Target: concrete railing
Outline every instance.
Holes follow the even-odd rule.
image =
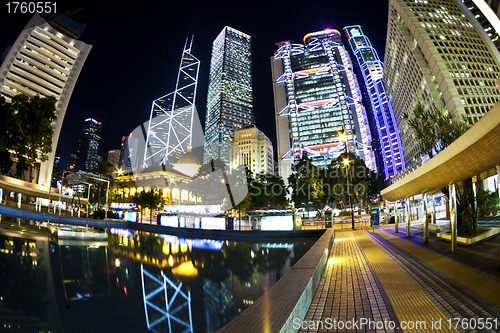
[[[302,322],[306,315],[318,286],[333,244],[334,236],[334,229],[327,229],[321,237],[297,263],[269,290],[252,305],[217,332],[254,332],[258,333],[265,332],[298,332],[293,326],[294,322]]]

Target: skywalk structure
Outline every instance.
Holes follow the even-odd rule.
[[[373,147],[376,154],[379,169],[386,179],[394,176],[405,168],[405,164],[401,142],[397,124],[391,102],[387,95],[383,78],[383,65],[376,51],[372,46],[369,40],[363,33],[360,26],[349,26],[344,28],[363,80],[362,86],[364,91],[369,112],[368,117],[371,123],[372,133],[375,139],[373,142]]]
[[[304,38],[304,44],[296,44],[289,41],[279,42],[277,51],[271,59],[275,102],[275,110],[277,129],[279,174],[286,180],[291,172],[291,165],[305,154],[318,165],[325,165],[347,150],[365,160],[367,167],[373,171],[377,170],[374,153],[371,148],[372,138],[365,109],[362,103],[362,97],[349,55],[341,41],[341,34],[336,30],[326,30],[307,34]]]
[[[77,40],[86,25],[77,23],[65,15],[57,14],[47,22],[36,13],[16,40],[0,68],[0,94],[8,101],[17,94],[22,94],[32,97],[38,94],[42,96],[54,96],[56,100],[56,114],[57,118],[52,125],[54,132],[52,139],[52,151],[46,156],[46,160],[41,163],[38,179],[38,184],[47,186],[51,182],[54,158],[62,125],[68,104],[80,72],[92,46]]]
[[[144,167],[176,163],[180,156],[188,151],[189,147],[196,147],[203,146],[203,142],[199,143],[192,133],[201,131],[201,125],[195,107],[196,94],[200,61],[191,54],[192,39],[188,47],[187,40],[182,54],[175,91],[153,101],[150,118],[148,125],[144,157]],[[196,127],[196,131],[192,130]]]

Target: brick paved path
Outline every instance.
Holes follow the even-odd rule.
[[[496,295],[489,297],[480,287],[486,285],[495,295],[500,288],[500,283],[482,276],[478,277],[464,267],[454,266],[445,259],[422,249],[411,248],[413,245],[404,244],[404,250],[395,245],[397,241],[388,241],[378,234],[364,231],[345,231],[336,233],[334,245],[320,283],[308,312],[302,324],[300,332],[500,332],[500,308],[496,302]],[[481,317],[484,327],[487,320],[493,327],[489,329],[477,329]],[[471,274],[476,279],[473,284],[467,284],[470,288],[465,287],[466,279]],[[466,318],[463,324],[456,325],[457,321],[452,318]],[[465,328],[466,323],[475,324],[476,329]]]

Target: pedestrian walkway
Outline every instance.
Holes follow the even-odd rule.
[[[333,248],[309,310],[300,328],[301,332],[500,332],[500,283],[495,279],[475,269],[471,269],[437,253],[400,239],[384,229],[376,232],[368,231],[337,231]]]

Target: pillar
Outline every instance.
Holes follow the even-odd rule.
[[[496,166],[497,176],[497,189],[499,197],[500,197],[500,166],[498,165]],[[497,258],[497,268],[500,268],[500,245],[499,243],[499,248]]]
[[[17,195],[18,198],[17,203],[18,208],[21,208],[21,201],[22,195],[23,194],[19,193]]]
[[[456,251],[457,243],[457,214],[456,191],[456,186],[455,184],[451,184],[447,187],[449,187],[449,197],[450,203],[449,201],[450,216],[451,238],[451,251],[452,253]]]
[[[395,232],[397,235],[398,231],[398,223],[399,219],[398,202],[400,200],[396,200],[395,203],[395,218],[396,216],[395,223]]]
[[[405,198],[406,218],[406,235],[409,239],[410,235],[410,222],[411,220],[410,213],[411,215],[410,199],[408,196],[407,198]]]
[[[436,224],[437,218],[436,214],[435,201],[435,194],[433,194],[432,197],[432,211],[433,209],[432,218],[432,223],[435,224]]]
[[[422,196],[423,210],[424,218],[423,237],[424,244],[428,243],[428,235],[429,237],[428,226],[429,220],[427,210],[427,194],[423,192]]]

